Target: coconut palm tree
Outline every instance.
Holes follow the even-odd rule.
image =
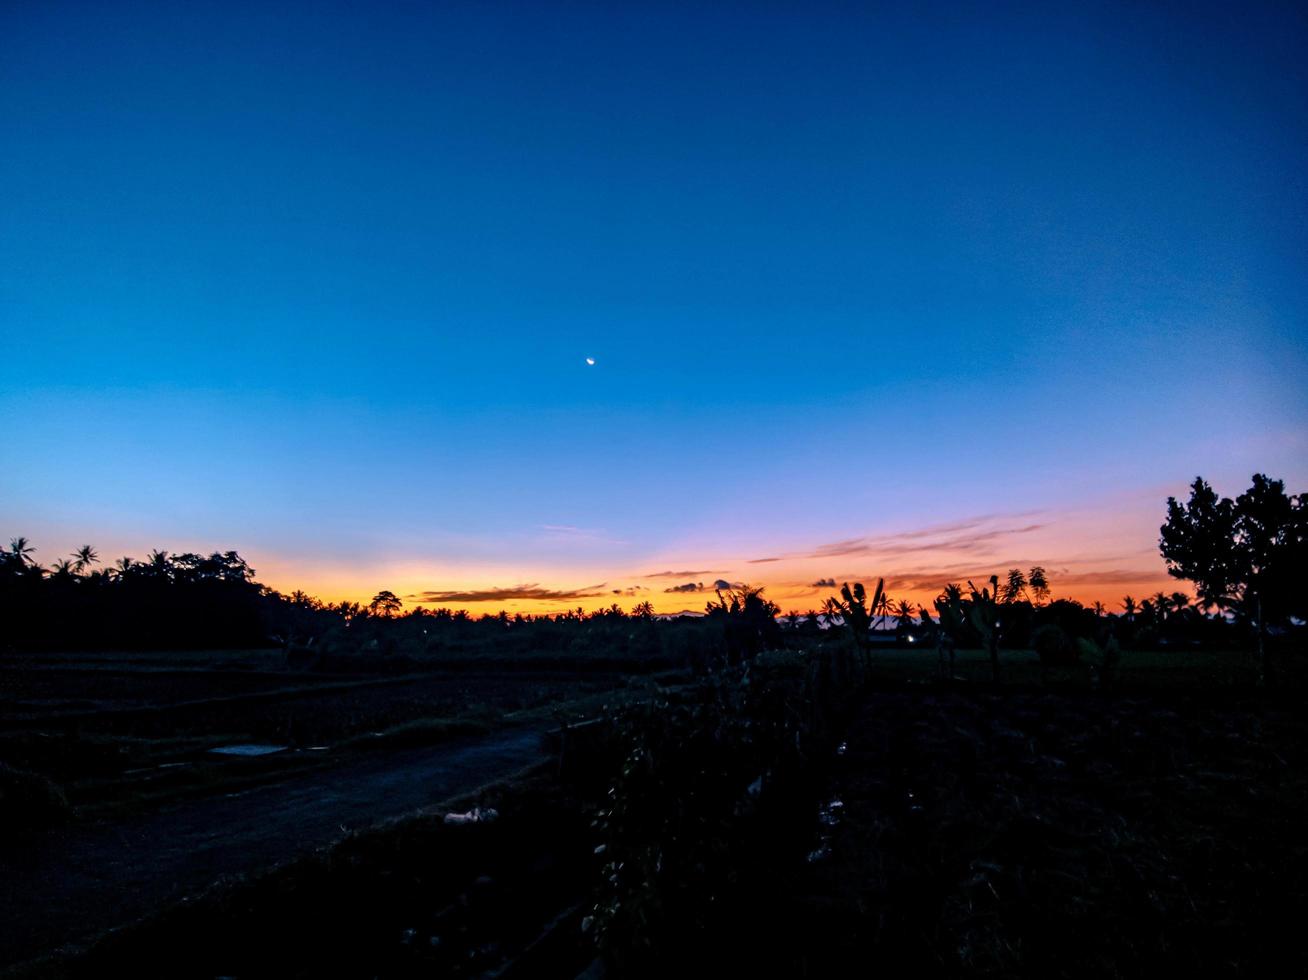
[[[1138,607],[1135,600],[1131,596],[1127,595],[1123,599],[1121,604],[1128,622],[1134,622],[1136,612]]]
[[[898,602],[895,607],[894,612],[897,619],[898,628],[905,629],[912,625],[914,618],[916,614],[916,610],[912,603],[905,599]]]
[[[1102,602],[1097,601],[1093,604],[1092,609],[1097,619],[1098,618],[1102,618],[1106,612],[1106,608]]]
[[[73,576],[75,567],[71,559],[64,558],[56,561],[53,565],[51,570],[54,577],[64,580],[71,578]]]
[[[879,583],[878,589],[874,601],[874,611],[880,616],[880,629],[884,630],[886,620],[893,612],[894,606],[894,602],[889,595],[882,590]]]
[[[89,545],[83,545],[73,553],[74,564],[75,570],[79,573],[83,572],[92,565],[98,563],[99,557],[95,549]]]
[[[1172,610],[1171,597],[1160,590],[1151,597],[1151,600],[1160,620],[1166,620],[1169,616]]]
[[[166,551],[157,549],[150,552],[146,562],[146,567],[151,575],[160,578],[167,577],[169,570],[169,556]]]
[[[11,540],[10,548],[10,552],[17,560],[19,564],[24,565],[35,562],[31,557],[35,550],[30,544],[27,538],[21,536]]]

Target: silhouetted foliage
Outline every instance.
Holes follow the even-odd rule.
[[[1268,624],[1283,624],[1291,618],[1308,619],[1308,494],[1286,495],[1283,482],[1255,473],[1250,489],[1233,500],[1220,496],[1200,477],[1193,482],[1188,505],[1169,496],[1167,520],[1160,529],[1160,550],[1172,576],[1193,581],[1203,605],[1231,611],[1255,626],[1263,676],[1269,677],[1271,665],[1265,641]],[[1161,612],[1148,599],[1141,604],[1140,615],[1151,626]]]

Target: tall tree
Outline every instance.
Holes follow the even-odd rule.
[[[1262,681],[1269,682],[1272,668],[1266,642],[1267,624],[1308,615],[1308,494],[1287,495],[1282,481],[1255,474],[1250,488],[1234,500],[1220,496],[1200,477],[1193,482],[1189,501],[1184,505],[1172,496],[1167,499],[1167,520],[1160,528],[1160,551],[1172,576],[1194,582],[1201,605],[1237,612],[1256,626],[1258,661]]]
[[[99,561],[99,556],[95,549],[89,545],[83,545],[73,553],[74,565],[76,572],[81,573]]]
[[[1028,583],[1032,591],[1035,606],[1041,606],[1047,602],[1051,593],[1046,571],[1042,566],[1035,566],[1030,569],[1028,577]]]
[[[382,590],[373,597],[368,607],[369,611],[374,615],[380,615],[388,618],[394,616],[402,606],[402,601],[391,590]]]
[[[1003,584],[997,587],[997,598],[1004,603],[1014,603],[1024,598],[1028,582],[1027,578],[1020,568],[1012,568],[1008,570],[1006,579]]]

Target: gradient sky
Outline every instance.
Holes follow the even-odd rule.
[[[270,585],[362,600],[381,588],[447,605],[535,610],[650,598],[660,610],[703,608],[692,583],[761,582],[786,609],[817,605],[821,580],[888,577],[894,594],[925,598],[948,580],[1044,563],[1057,594],[1107,599],[1169,587],[1156,546],[1164,501],[1200,473],[1232,495],[1258,470],[1308,487],[1308,9],[1301,5],[1045,5],[691,4],[8,3],[0,14],[0,532],[32,538],[44,563],[89,540],[105,555],[238,548]]]

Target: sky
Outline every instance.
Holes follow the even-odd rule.
[[[45,564],[89,541],[105,556],[238,549],[270,586],[359,601],[386,587],[414,603],[533,612],[651,600],[659,611],[700,610],[717,582],[762,585],[786,610],[816,607],[836,582],[885,578],[892,595],[922,601],[949,581],[1043,564],[1056,595],[1093,601],[1174,588],[1156,549],[1165,502],[1200,475],[1233,496],[1261,471],[1308,490],[1308,8],[1296,4],[247,3],[7,3],[0,20],[0,533],[30,537]]]

